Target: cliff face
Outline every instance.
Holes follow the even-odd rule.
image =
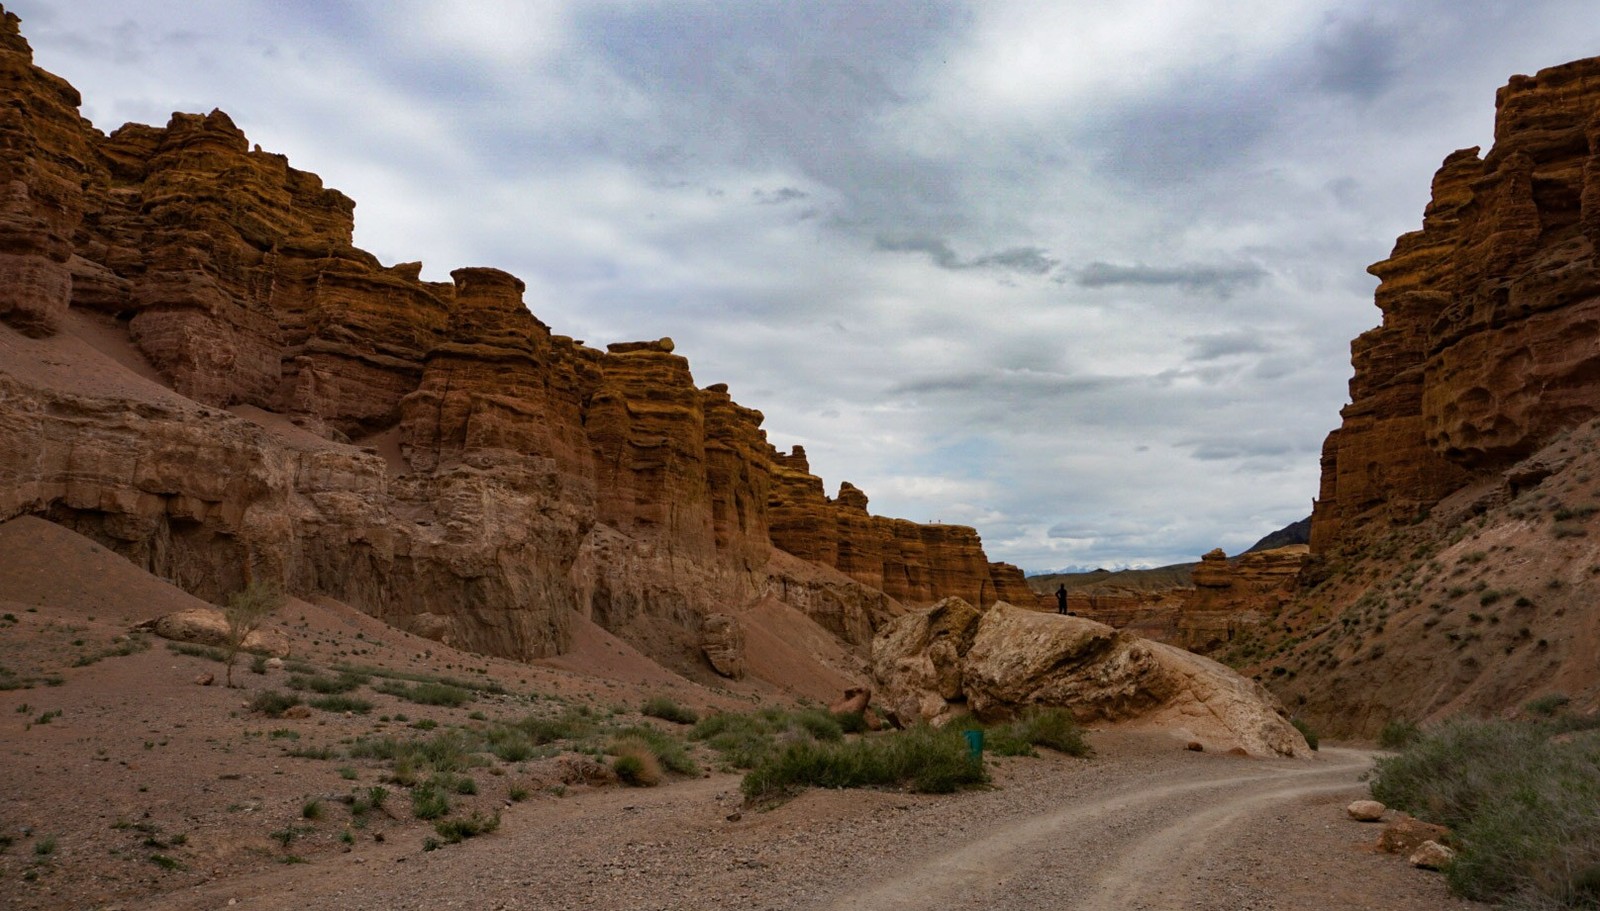
[[[1311,587],[1277,617],[1252,652],[1255,668],[1326,732],[1373,735],[1389,720],[1512,712],[1536,695],[1560,692],[1579,710],[1600,708],[1600,673],[1593,658],[1600,639],[1600,578],[1594,571],[1596,449],[1600,410],[1600,275],[1595,254],[1600,230],[1600,57],[1513,78],[1498,94],[1494,147],[1482,158],[1474,148],[1450,154],[1436,176],[1421,230],[1400,237],[1390,258],[1373,266],[1383,323],[1352,344],[1355,374],[1342,426],[1324,444],[1322,486],[1313,517]]]
[[[1324,443],[1322,482],[1313,520],[1312,549],[1325,552],[1341,540],[1412,520],[1453,491],[1502,470],[1600,411],[1600,279],[1595,254],[1600,224],[1600,60],[1590,58],[1514,79],[1498,93],[1494,148],[1480,159],[1476,147],[1449,155],[1436,176],[1421,230],[1400,237],[1390,258],[1370,268],[1381,281],[1375,297],[1384,321],[1352,344],[1354,374],[1342,425]]]
[[[250,577],[279,579],[298,594],[329,593],[393,623],[487,652],[525,659],[562,651],[573,615],[591,616],[681,667],[694,664],[706,617],[775,594],[860,648],[900,605],[954,595],[989,601],[1020,584],[1020,571],[987,561],[973,529],[871,517],[853,486],[830,501],[799,450],[784,456],[767,443],[760,412],[735,404],[724,385],[700,389],[669,339],[592,348],[554,333],[523,306],[521,281],[493,268],[456,269],[450,283],[422,282],[417,262],[387,267],[352,245],[355,202],[250,143],[225,114],[175,115],[164,128],[130,125],[104,136],[79,116],[77,91],[31,64],[31,52],[9,13],[0,27],[0,75],[12,100],[0,114],[0,429],[0,519],[35,513],[87,533],[203,597],[214,598]],[[68,348],[105,371],[58,369]],[[104,379],[132,365],[125,383]]]

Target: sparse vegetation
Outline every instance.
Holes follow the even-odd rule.
[[[226,673],[225,678],[227,687],[232,687],[232,672],[238,654],[244,647],[246,640],[263,625],[270,615],[286,602],[286,597],[273,585],[262,582],[254,582],[227,597],[222,609],[227,625],[226,637],[224,649]]]
[[[249,705],[250,711],[262,714],[272,718],[280,718],[289,708],[301,704],[300,696],[287,694],[274,690],[264,690],[259,692],[254,696]]]
[[[785,799],[807,787],[847,788],[898,785],[920,792],[941,793],[987,783],[989,777],[981,762],[970,758],[966,741],[958,731],[920,726],[903,731],[845,741],[828,742],[813,740],[794,741],[755,766],[745,777],[740,788],[749,802],[767,802]]]
[[[986,733],[987,747],[999,755],[1034,755],[1034,746],[1041,746],[1077,757],[1087,756],[1092,751],[1070,712],[1060,708],[1034,708],[1015,721],[1000,726],[988,728]]]
[[[472,691],[454,684],[429,681],[415,683],[409,686],[399,682],[389,681],[374,687],[378,692],[398,697],[417,704],[446,707],[459,707],[474,698]]]
[[[1319,750],[1319,738],[1317,734],[1304,719],[1297,717],[1291,719],[1291,723],[1302,735],[1305,739],[1309,747],[1314,751]]]
[[[1414,722],[1403,719],[1390,719],[1381,730],[1378,739],[1378,744],[1382,749],[1396,750],[1406,747],[1417,739],[1421,734],[1421,728]]]
[[[646,700],[641,709],[641,713],[647,716],[654,717],[674,723],[687,725],[694,724],[699,720],[699,715],[694,710],[680,705],[670,698],[662,696],[657,696]]]
[[[1600,785],[1594,771],[1600,764],[1600,737],[1551,738],[1552,731],[1595,725],[1597,719],[1585,718],[1558,724],[1546,718],[1537,722],[1455,721],[1427,731],[1397,756],[1379,760],[1371,789],[1375,799],[1453,829],[1460,853],[1445,873],[1453,890],[1472,899],[1511,902],[1530,908],[1592,908],[1600,903]]]

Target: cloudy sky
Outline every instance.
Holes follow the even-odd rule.
[[[1450,151],[1491,141],[1494,91],[1511,76],[1600,52],[1600,19],[1589,0],[1225,0],[883,2],[546,0],[542,2],[10,0],[40,63],[84,91],[84,115],[107,132],[127,121],[164,124],[172,111],[226,110],[253,140],[357,199],[357,242],[387,263],[420,259],[430,280],[463,265],[497,265],[527,281],[527,305],[556,331],[594,344],[672,336],[702,385],[726,381],[739,402],[762,410],[776,446],[803,445],[831,491],[846,479],[868,492],[874,513],[976,525],[990,554],[1033,571],[1185,562],[1218,545],[1232,553],[1311,511],[1321,443],[1347,399],[1350,339],[1379,321],[1366,268],[1420,222],[1432,172]]]

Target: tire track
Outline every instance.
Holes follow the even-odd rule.
[[[1316,765],[1267,766],[1251,772],[1148,788],[1141,781],[1108,796],[1023,819],[834,903],[829,911],[905,911],[935,907],[994,907],[996,898],[1032,893],[1052,898],[1051,907],[1089,911],[1120,911],[1143,907],[1184,907],[1187,873],[1221,848],[1227,829],[1295,798],[1356,788],[1359,774],[1370,766],[1370,753],[1329,749]]]

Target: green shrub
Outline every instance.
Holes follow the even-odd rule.
[[[1092,751],[1069,710],[1061,708],[1036,708],[1026,711],[1022,717],[1003,725],[988,728],[986,732],[986,747],[999,755],[1032,755],[1036,745],[1078,757],[1088,756]]]
[[[1314,751],[1319,750],[1319,738],[1316,732],[1302,718],[1296,717],[1291,720],[1291,724],[1302,734],[1306,741],[1308,746]]]
[[[1559,727],[1549,723],[1457,720],[1426,731],[1400,755],[1379,760],[1371,787],[1375,799],[1453,829],[1460,850],[1446,874],[1452,889],[1471,899],[1512,902],[1528,907],[1593,908],[1600,904],[1600,736],[1589,735],[1552,739],[1551,732]]]
[[[865,733],[870,729],[864,712],[842,712],[832,714],[833,719],[844,734],[860,734]]]
[[[458,707],[473,699],[473,691],[452,684],[427,681],[408,686],[402,683],[389,681],[374,688],[379,692],[395,696],[417,704],[450,707]]]
[[[349,712],[355,714],[368,714],[374,706],[370,701],[354,697],[338,695],[332,695],[311,700],[309,704],[313,707],[327,712]]]
[[[482,816],[475,810],[468,818],[461,818],[442,820],[435,825],[435,830],[447,844],[454,844],[468,838],[491,833],[497,830],[500,824],[500,817],[498,813],[492,816]]]
[[[1548,718],[1553,716],[1570,704],[1570,697],[1563,693],[1550,693],[1531,700],[1524,705],[1525,711],[1529,714]]]
[[[1406,747],[1417,739],[1421,734],[1421,730],[1415,722],[1403,719],[1392,719],[1384,725],[1378,737],[1378,744],[1382,749],[1396,750]]]
[[[899,785],[918,792],[943,793],[962,787],[985,783],[989,779],[981,763],[970,759],[966,741],[956,730],[921,727],[848,741],[794,741],[756,765],[745,777],[740,787],[748,800],[760,802],[785,799],[807,787],[845,788]]]
[[[637,787],[651,787],[659,784],[662,778],[661,766],[649,744],[639,737],[631,736],[618,739],[607,748],[614,756],[611,769],[624,784]]]
[[[641,711],[644,715],[658,718],[674,723],[687,725],[694,724],[699,720],[699,715],[692,709],[680,705],[668,697],[659,696],[648,699],[643,705]]]
[[[274,690],[265,690],[257,693],[249,705],[249,710],[274,718],[280,717],[290,708],[301,703],[301,699],[298,695],[287,694]]]
[[[415,788],[412,792],[412,800],[413,812],[416,818],[426,820],[438,819],[448,814],[450,807],[447,795],[432,780]]]
[[[289,688],[297,690],[307,690],[325,695],[330,695],[346,693],[365,685],[370,680],[370,676],[349,672],[342,672],[337,676],[332,677],[319,674],[311,675],[292,674],[286,684]]]
[[[698,767],[688,753],[683,743],[669,734],[651,727],[640,725],[622,728],[618,731],[614,742],[637,741],[643,744],[662,768],[678,774],[689,775],[699,774]],[[607,752],[618,753],[614,748]]]

